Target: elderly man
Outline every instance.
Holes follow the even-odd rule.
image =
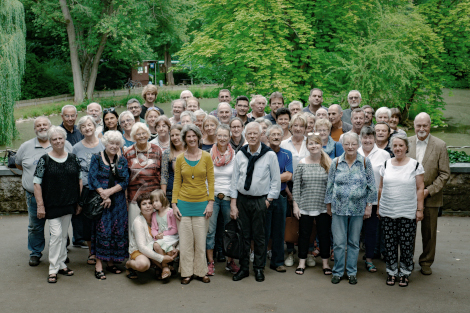
[[[229,90],[227,89],[223,89],[219,91],[218,99],[219,103],[225,102],[229,104],[232,100],[231,94]],[[218,111],[217,109],[212,111],[208,114],[215,116],[216,117],[218,117]],[[237,115],[237,111],[236,110],[231,108],[232,117],[234,117]]]
[[[374,127],[373,119],[374,113],[375,112],[373,108],[372,107],[368,105],[365,105],[361,108],[364,110],[365,114],[365,119],[364,126],[370,126]]]
[[[252,112],[248,113],[247,116],[254,119],[260,118],[265,116],[266,115],[265,111],[264,111],[267,104],[267,100],[264,96],[260,95],[254,95],[250,103],[251,109],[252,107]]]
[[[46,117],[37,117],[34,122],[34,129],[36,137],[25,142],[19,148],[15,159],[16,167],[23,171],[22,176],[22,185],[25,191],[27,205],[29,218],[28,231],[28,250],[31,250],[29,264],[31,266],[37,266],[40,262],[42,256],[42,252],[45,246],[44,227],[46,219],[37,217],[37,205],[34,193],[33,178],[37,163],[42,155],[51,151],[52,147],[47,136],[47,132],[51,125],[50,120]],[[65,150],[70,153],[72,150],[72,146],[67,140],[65,143]]]
[[[446,184],[450,176],[449,158],[445,142],[435,137],[430,134],[431,124],[431,117],[426,113],[419,113],[414,120],[414,126],[416,135],[409,138],[409,149],[408,156],[415,159],[423,165],[425,171],[424,176],[424,182],[425,186],[424,193],[424,218],[421,222],[421,228],[423,251],[419,258],[419,263],[421,267],[421,273],[425,275],[432,275],[431,267],[434,261],[436,244],[438,209],[443,205],[443,188]]]
[[[296,100],[289,103],[288,108],[292,115],[292,116],[298,113],[302,112],[302,108],[303,106],[301,102]]]
[[[237,113],[236,117],[238,117],[242,120],[244,125],[246,125],[250,122],[254,121],[254,118],[248,117],[247,115],[249,108],[249,99],[245,96],[238,96],[236,99],[235,109]]]
[[[340,138],[342,134],[347,132],[351,130],[352,129],[352,125],[341,120],[343,114],[341,106],[338,105],[338,104],[334,104],[329,107],[328,112],[328,116],[330,121],[332,125],[331,132],[331,136],[334,141],[339,141]]]
[[[60,126],[65,129],[67,135],[66,139],[72,146],[83,139],[84,137],[78,129],[75,124],[78,114],[76,107],[73,105],[65,105],[61,110],[61,116],[63,121]]]
[[[131,112],[133,114],[135,121],[135,122],[139,122],[146,123],[144,119],[140,117],[141,111],[142,111],[141,107],[141,103],[137,99],[133,98],[127,101],[127,110]]]
[[[254,240],[254,260],[253,265],[256,281],[260,282],[265,280],[263,271],[266,257],[265,234],[266,211],[279,195],[281,187],[281,181],[279,167],[279,163],[276,154],[267,146],[260,141],[261,137],[262,129],[260,124],[256,122],[251,122],[245,128],[248,144],[241,148],[235,157],[231,185],[231,209],[230,214],[232,219],[240,218],[243,236],[243,244],[240,259],[240,270],[232,277],[235,282],[249,276],[249,261],[251,241]]]
[[[363,109],[361,108],[357,108],[353,110],[352,115],[352,129],[349,131],[356,133],[359,137],[362,127],[364,126],[365,122],[365,113]],[[342,134],[338,142],[343,143],[343,138],[344,134]],[[359,146],[361,146],[361,141],[359,141]]]
[[[195,111],[200,110],[200,104],[198,99],[194,97],[190,97],[187,101],[186,99],[186,111],[197,112]]]
[[[179,124],[181,123],[180,119],[181,113],[185,111],[186,107],[186,101],[181,99],[176,99],[178,100],[173,100],[171,103],[172,113],[173,115],[174,116],[169,119],[172,125],[175,124]]]
[[[322,107],[323,108],[319,108],[316,113],[316,119],[329,119],[328,116],[328,110]]]
[[[288,150],[281,148],[280,146],[283,136],[283,131],[280,125],[273,125],[266,130],[266,136],[268,137],[270,148],[276,153],[279,165],[281,184],[281,191],[278,199],[274,200],[271,207],[267,211],[266,216],[265,239],[267,249],[270,237],[272,240],[272,255],[270,264],[270,268],[278,272],[286,272],[286,268],[284,265],[284,248],[285,224],[287,205],[287,194],[286,190],[287,182],[291,180],[293,175],[292,153]]]
[[[274,126],[276,123],[276,113],[279,108],[284,107],[284,99],[281,93],[279,92],[273,92],[270,97],[269,100],[269,106],[271,110],[270,114],[267,115],[263,118],[268,119]]]
[[[230,120],[232,117],[232,109],[229,103],[223,102],[222,102],[218,104],[217,113],[218,119],[221,124],[224,124],[229,125]]]
[[[87,115],[92,116],[95,121],[98,125],[96,128],[95,132],[96,138],[103,130],[103,122],[101,117],[102,109],[101,105],[99,103],[93,102],[87,106]]]
[[[183,90],[180,95],[180,99],[185,101],[191,97],[193,97],[193,95],[191,91],[189,90]]]
[[[325,109],[327,112],[328,110],[329,109],[322,105],[323,101],[324,101],[323,96],[323,91],[317,88],[313,88],[310,92],[309,99],[309,105],[302,110],[305,112],[309,112],[315,115],[317,111],[321,108]]]
[[[356,90],[351,90],[348,95],[347,101],[348,101],[350,108],[347,109],[343,111],[342,121],[351,124],[351,114],[353,109],[359,108],[360,102],[361,104],[362,98],[360,92]]]

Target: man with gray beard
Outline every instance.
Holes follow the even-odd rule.
[[[100,104],[95,102],[91,102],[87,107],[87,115],[92,116],[95,121],[98,125],[95,130],[95,134],[98,138],[98,136],[103,130],[104,125],[101,116],[102,112],[102,108]]]

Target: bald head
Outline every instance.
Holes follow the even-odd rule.
[[[328,110],[328,116],[330,121],[333,126],[338,127],[339,124],[340,126],[342,115],[343,115],[341,106],[338,105],[338,104],[334,104],[330,106]]]
[[[423,141],[424,140],[429,136],[431,127],[431,120],[430,115],[424,112],[420,112],[415,118],[414,123],[415,132],[419,140]]]
[[[318,119],[328,119],[328,111],[326,109],[322,108],[321,108],[317,110],[315,115],[316,115],[317,120]]]

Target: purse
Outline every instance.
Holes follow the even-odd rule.
[[[89,191],[88,187],[84,186],[80,197],[79,204],[82,208],[82,212],[85,217],[92,220],[96,220],[101,218],[104,208],[101,204],[103,201],[99,193],[94,190]]]
[[[298,243],[299,235],[299,220],[294,216],[292,206],[291,208],[291,215],[290,217],[286,217],[285,230],[285,242],[294,243]]]
[[[225,226],[225,230],[223,234],[223,245],[224,255],[228,257],[236,259],[240,259],[241,252],[243,251],[243,237],[242,233],[241,226],[239,219],[233,220],[233,219]]]

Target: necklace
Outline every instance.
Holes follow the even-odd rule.
[[[194,170],[195,166],[189,166],[191,167],[191,171],[192,175],[191,178],[193,179],[195,178],[194,174]],[[189,153],[187,150],[186,151],[188,158],[187,157],[188,161],[193,161],[189,159],[190,154]],[[198,151],[195,156],[196,160],[197,159],[199,155],[199,151]],[[194,161],[196,161],[195,159]]]

